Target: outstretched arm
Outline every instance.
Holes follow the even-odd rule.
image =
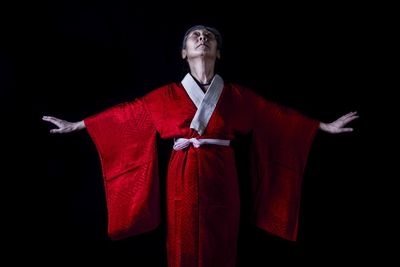
[[[59,128],[49,130],[51,134],[52,133],[58,133],[62,134],[67,133],[78,131],[83,129],[86,128],[86,127],[83,120],[78,122],[70,122],[54,117],[48,116],[44,116],[43,115],[42,120],[47,121],[53,124]]]
[[[336,134],[345,132],[349,132],[353,131],[353,128],[345,127],[346,125],[355,119],[359,117],[356,112],[351,112],[330,123],[325,123],[321,122],[319,128],[324,131],[329,133]]]

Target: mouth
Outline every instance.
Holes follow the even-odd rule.
[[[198,48],[202,46],[209,48],[209,46],[208,45],[203,43],[204,44],[200,44],[195,48]]]

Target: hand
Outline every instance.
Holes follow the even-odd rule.
[[[51,133],[68,133],[80,130],[85,128],[85,125],[83,121],[77,122],[70,122],[54,117],[48,116],[44,116],[43,115],[42,120],[47,121],[53,124],[59,128],[55,129],[51,129],[50,132]]]
[[[336,134],[345,132],[349,132],[353,131],[353,128],[348,128],[350,127],[345,128],[344,126],[345,126],[353,120],[358,118],[357,112],[351,112],[330,123],[320,123],[320,129],[329,133]]]

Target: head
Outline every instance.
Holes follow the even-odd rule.
[[[198,55],[214,57],[213,59],[220,58],[220,51],[222,47],[222,40],[221,35],[217,29],[210,27],[202,25],[195,25],[186,31],[183,39],[182,48],[182,59],[190,59],[191,56],[198,56]]]

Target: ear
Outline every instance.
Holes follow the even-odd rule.
[[[216,56],[218,60],[219,58],[220,60],[221,55],[220,54],[220,50],[217,50]]]
[[[186,59],[187,55],[187,53],[185,49],[182,49],[181,52],[182,59]]]

